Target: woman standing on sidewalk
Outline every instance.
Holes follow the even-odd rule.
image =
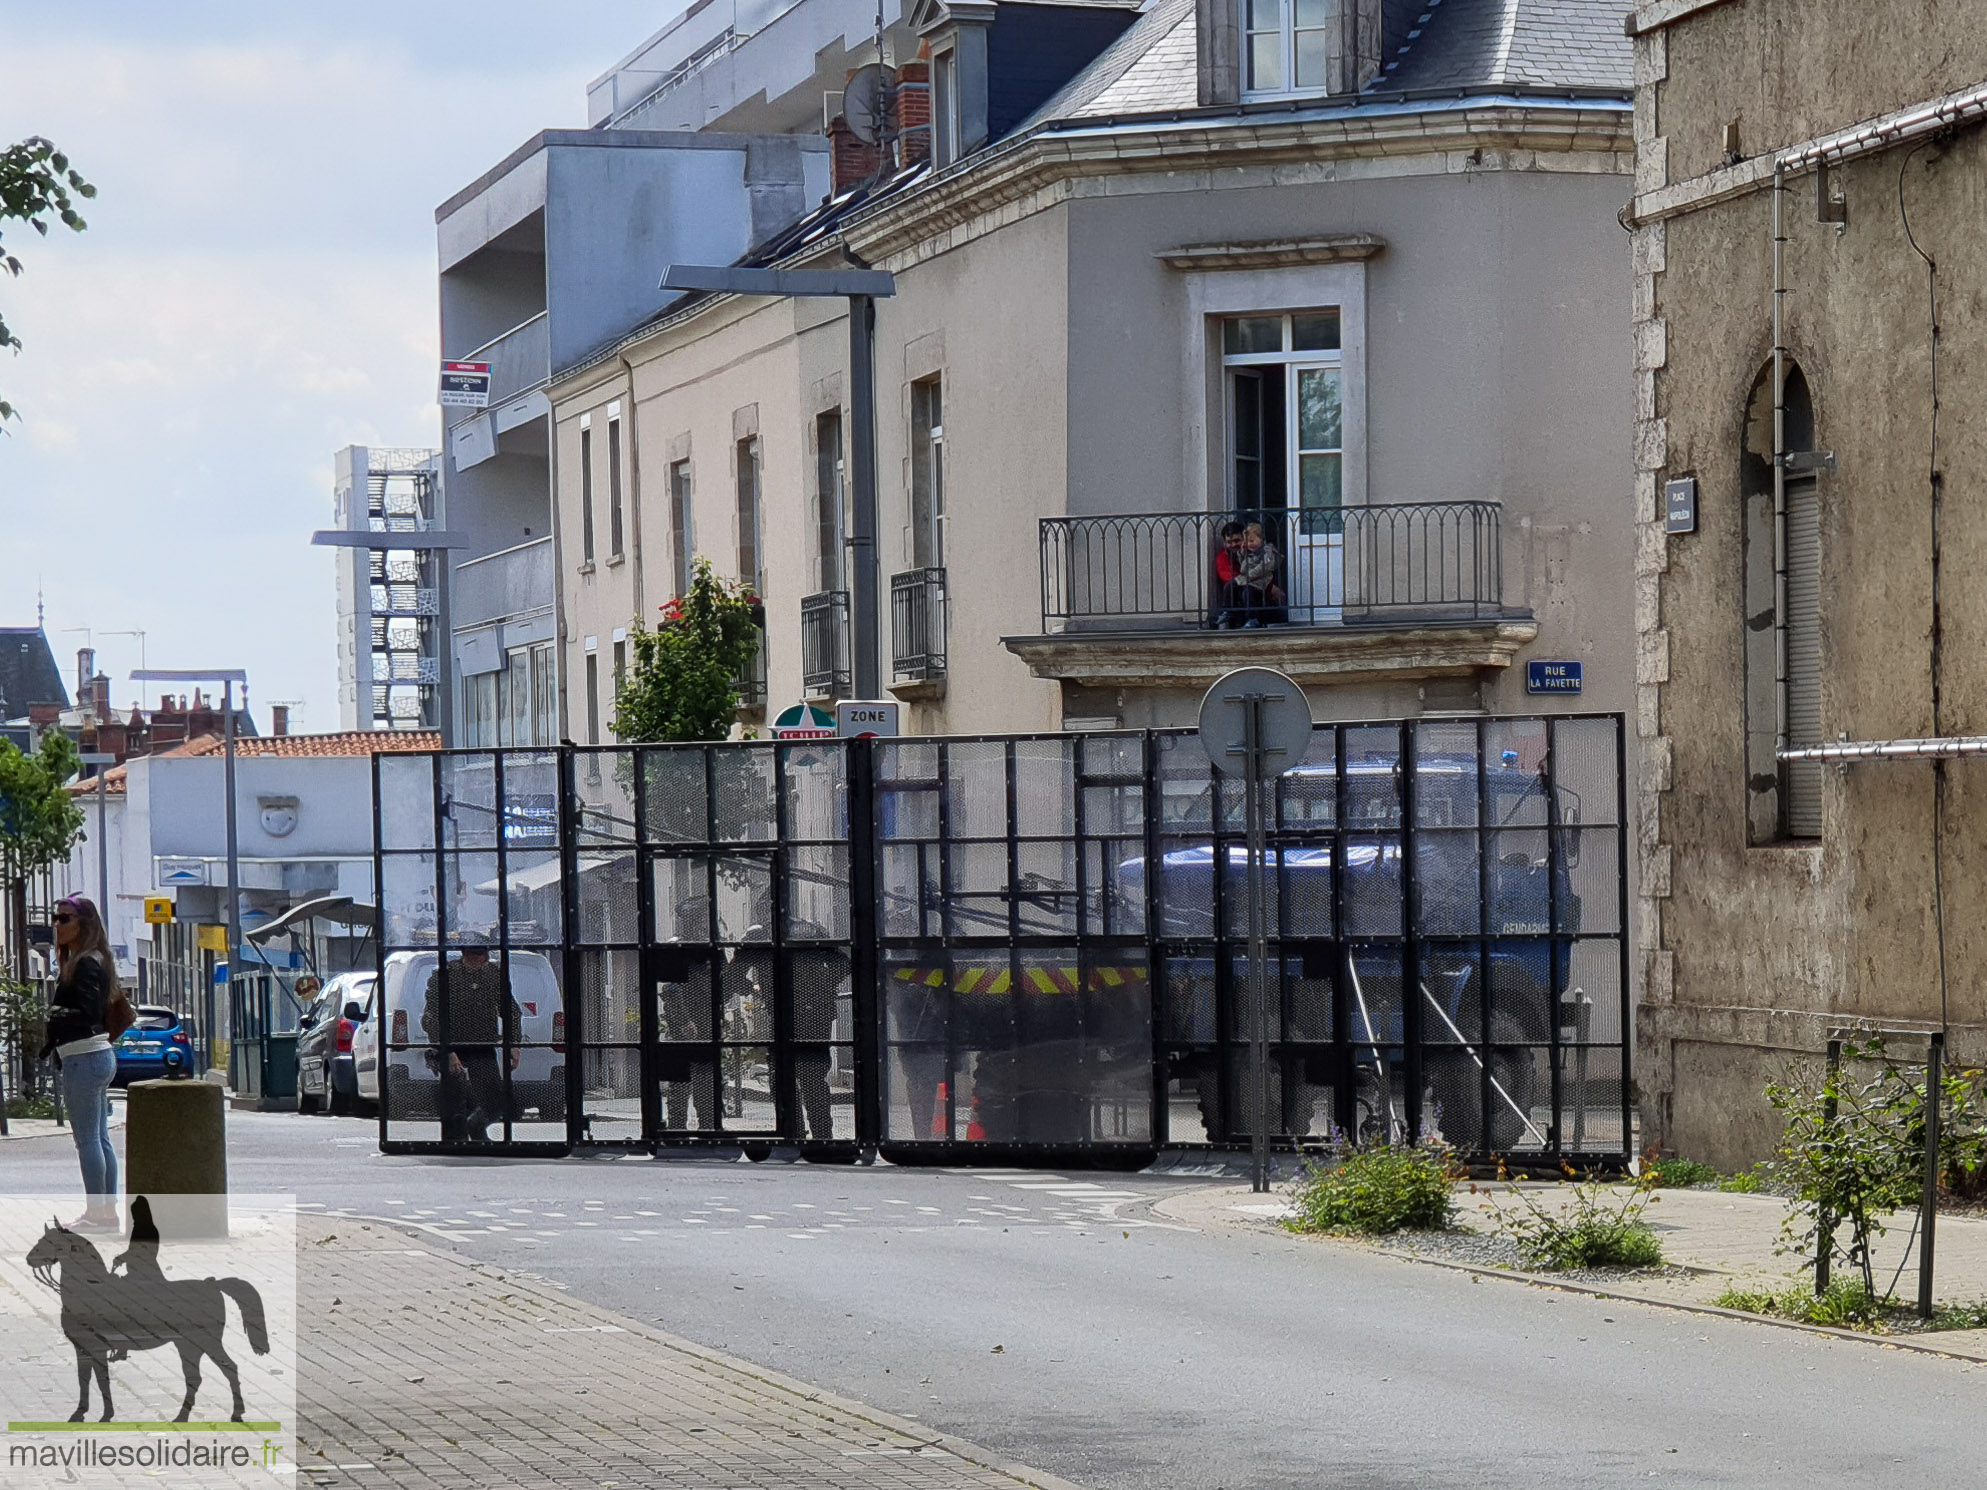
[[[53,922],[60,976],[51,1002],[44,1056],[52,1052],[58,1064],[64,1102],[76,1144],[88,1199],[86,1212],[70,1229],[119,1231],[118,1204],[118,1160],[109,1132],[109,1090],[117,1067],[107,1032],[107,1011],[118,989],[115,966],[98,908],[84,896],[72,896],[58,902]]]

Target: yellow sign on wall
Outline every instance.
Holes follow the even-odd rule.
[[[174,901],[168,897],[146,897],[144,901],[144,922],[149,925],[168,925],[174,921]]]
[[[202,925],[196,928],[196,945],[201,950],[215,952],[225,955],[227,951],[227,927],[220,925]]]

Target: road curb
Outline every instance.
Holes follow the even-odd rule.
[[[821,1388],[750,1361],[728,1355],[578,1297],[565,1290],[558,1290],[562,1302],[673,1350],[806,1401],[818,1403],[1009,1478],[1032,1490],[1087,1490],[1076,1483],[991,1453],[978,1445]],[[508,1284],[516,1292],[531,1292],[541,1285],[537,1278],[521,1283],[505,1268],[431,1245],[427,1236],[394,1217],[342,1214],[334,1218],[310,1211],[304,1216],[324,1222],[359,1221],[382,1225],[433,1256]]]
[[[1985,1367],[1987,1357],[1960,1352],[1911,1336],[1879,1335],[1785,1319],[1691,1301],[1650,1296],[1607,1285],[1583,1283],[1542,1273],[1487,1267],[1383,1248],[1342,1237],[1291,1232],[1270,1220],[1245,1215],[1185,1216],[1170,1207],[1186,1197],[1170,1197],[1151,1207],[1177,1222],[1204,1229],[1210,1224],[1227,1230],[1284,1237],[1296,1242],[1327,1246],[1414,1265],[1440,1268],[1503,1282],[1515,1283],[1711,1317],[1717,1317],[1875,1346],[1904,1350]],[[1716,1269],[1692,1268],[1692,1271],[1718,1273]]]

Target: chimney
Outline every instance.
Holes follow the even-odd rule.
[[[921,58],[907,62],[898,70],[892,92],[896,146],[861,141],[848,126],[845,115],[836,115],[826,131],[831,144],[831,182],[834,193],[841,193],[874,177],[882,165],[884,173],[929,158],[931,151],[931,95],[929,62]]]
[[[96,655],[93,647],[87,646],[79,648],[77,655],[76,698],[80,705],[91,698],[91,680],[96,671]]]
[[[281,737],[289,735],[289,706],[282,704],[271,704],[271,727],[273,736]]]
[[[899,71],[896,95],[896,114],[899,164],[906,168],[931,156],[931,108],[930,65],[927,60],[920,59],[904,63]]]
[[[99,722],[109,722],[113,717],[110,700],[111,683],[107,675],[99,672],[90,681],[90,698],[94,714]]]
[[[831,147],[831,189],[837,195],[873,177],[882,158],[882,146],[859,139],[849,127],[845,117],[838,114],[829,126],[828,135]]]

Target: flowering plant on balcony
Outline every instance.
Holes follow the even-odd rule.
[[[652,629],[638,621],[629,639],[633,656],[616,692],[612,729],[621,740],[631,742],[681,742],[721,740],[729,736],[740,700],[737,681],[747,673],[759,650],[763,621],[763,604],[747,585],[718,578],[707,559],[695,559],[689,590],[660,607],[658,624]]]

